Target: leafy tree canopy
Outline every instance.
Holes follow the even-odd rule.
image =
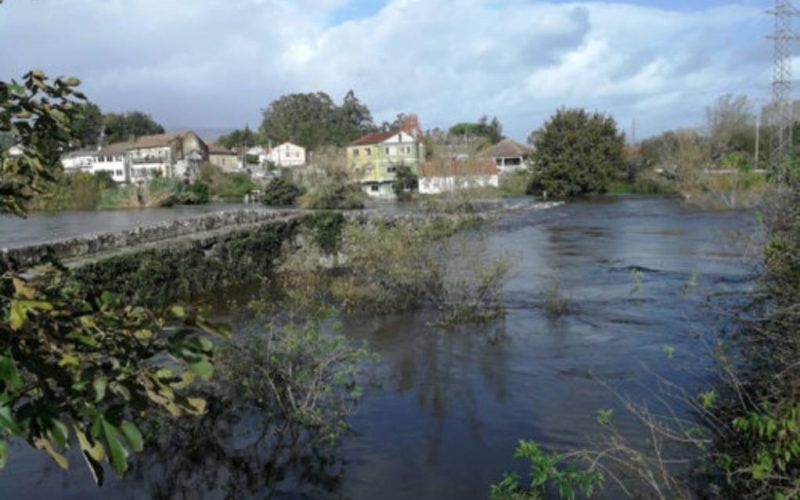
[[[482,137],[487,139],[491,144],[495,144],[504,139],[502,132],[502,126],[496,116],[490,122],[485,114],[476,122],[465,122],[454,125],[449,130],[450,135],[463,136]]]
[[[12,138],[12,143],[19,143],[23,154],[11,157],[7,151],[0,149],[0,212],[9,212],[19,215],[25,215],[27,203],[37,194],[44,192],[52,184],[60,170],[59,154],[75,139],[70,125],[78,115],[79,106],[86,97],[75,89],[81,82],[76,78],[60,78],[50,83],[42,71],[37,70],[26,73],[21,84],[13,80],[9,83],[0,81],[0,130]]]
[[[229,133],[219,137],[216,142],[221,145],[229,149],[233,149],[240,146],[251,147],[255,146],[262,142],[264,142],[258,133],[251,130],[248,125],[243,129],[236,129]]]
[[[104,122],[104,133],[106,143],[122,142],[143,136],[148,135],[164,133],[165,129],[161,125],[154,121],[150,115],[139,111],[131,111],[123,113],[110,113],[105,115]]]
[[[544,193],[551,197],[562,198],[584,194],[605,192],[610,182],[618,178],[624,170],[624,135],[618,131],[614,118],[600,113],[590,113],[582,109],[560,109],[542,128],[535,136],[533,159],[533,175],[528,191],[535,194]]]
[[[92,147],[98,145],[103,131],[104,122],[104,118],[100,108],[95,104],[87,102],[79,105],[76,116],[70,125],[78,143],[71,145],[76,148],[81,147]]]
[[[351,90],[345,97],[341,106],[337,106],[329,96],[323,92],[286,95],[271,103],[263,113],[261,132],[265,139],[278,143],[289,141],[312,150],[324,145],[343,146],[361,135],[374,129],[371,115],[368,108],[357,99]]]

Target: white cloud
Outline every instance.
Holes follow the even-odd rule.
[[[646,133],[700,121],[703,107],[721,93],[764,94],[768,88],[770,48],[763,36],[769,29],[769,19],[757,8],[732,5],[702,10],[676,11],[619,3],[567,4],[517,0],[392,0],[375,15],[331,26],[329,21],[346,0],[11,0],[0,6],[0,80],[18,76],[34,66],[53,74],[71,74],[83,78],[86,92],[106,110],[145,109],[165,124],[202,125],[257,125],[260,110],[282,93],[323,90],[338,100],[352,87],[379,120],[390,119],[398,112],[417,112],[426,127],[442,127],[486,113],[499,116],[510,136],[522,139],[562,104],[612,112],[625,125],[635,116]]]

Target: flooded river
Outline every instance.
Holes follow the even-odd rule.
[[[69,473],[61,472],[49,459],[18,444],[12,448],[9,464],[0,474],[0,497],[20,499],[61,498],[219,498],[234,490],[241,497],[393,499],[487,498],[490,484],[499,480],[504,472],[524,472],[524,464],[512,458],[518,438],[534,439],[546,447],[559,450],[583,446],[598,436],[597,409],[615,409],[615,422],[630,439],[642,437],[635,420],[627,416],[614,390],[639,401],[654,401],[658,394],[654,373],[681,383],[693,391],[705,388],[706,343],[723,322],[717,312],[748,288],[752,272],[743,256],[755,225],[753,214],[697,212],[671,198],[626,196],[571,203],[547,211],[514,213],[503,217],[490,231],[488,241],[493,251],[513,254],[518,263],[505,289],[506,317],[489,324],[444,331],[430,326],[426,312],[346,320],[345,333],[366,342],[382,357],[358,411],[349,420],[352,428],[335,451],[334,472],[320,477],[314,466],[286,475],[277,492],[265,486],[263,469],[252,475],[243,464],[225,463],[227,474],[205,483],[185,484],[165,474],[157,462],[141,465],[123,480],[111,478],[102,489],[96,489],[78,458]],[[547,292],[557,282],[570,312],[558,318],[546,315]]]

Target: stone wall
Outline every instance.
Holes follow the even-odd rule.
[[[298,211],[237,210],[207,214],[199,217],[178,220],[140,227],[131,230],[113,233],[93,234],[24,247],[0,250],[0,268],[8,268],[22,271],[53,258],[66,262],[88,258],[112,252],[130,250],[148,244],[168,241],[200,234],[218,231],[226,231],[236,227],[259,225],[286,218],[299,217]]]

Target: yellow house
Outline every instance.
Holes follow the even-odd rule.
[[[347,149],[347,159],[348,165],[365,192],[371,197],[384,198],[394,198],[395,194],[393,188],[397,167],[408,166],[416,175],[418,167],[424,157],[424,147],[420,134],[399,130],[368,134],[352,142]]]

